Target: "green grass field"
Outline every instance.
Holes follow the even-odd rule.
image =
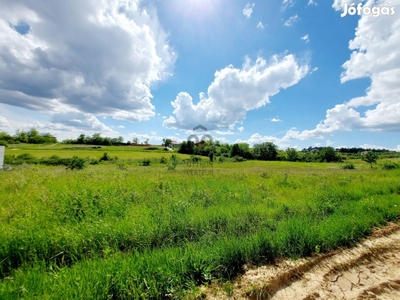
[[[67,170],[62,166],[54,167],[26,164],[15,166],[12,171],[0,171],[0,299],[192,299],[201,297],[198,286],[216,280],[230,280],[239,275],[244,264],[251,265],[265,264],[283,257],[302,257],[355,243],[362,237],[370,233],[373,226],[381,225],[400,216],[400,169],[383,170],[377,166],[371,169],[365,162],[354,160],[356,170],[342,170],[341,164],[314,163],[266,162],[255,161],[214,163],[212,169],[180,163],[174,172],[157,161],[163,156],[168,159],[172,154],[161,150],[146,151],[138,147],[104,147],[100,149],[74,148],[64,145],[42,146],[19,145],[6,148],[6,155],[30,154],[37,158],[56,156],[98,159],[105,152],[119,160],[90,165],[83,170]],[[145,158],[153,159],[150,166],[139,166],[136,161]]]

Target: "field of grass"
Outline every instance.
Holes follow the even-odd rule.
[[[384,224],[387,220],[396,220],[400,215],[400,170],[371,169],[365,162],[355,160],[356,170],[342,170],[340,164],[245,161],[238,163],[215,163],[211,172],[187,172],[199,167],[179,164],[175,171],[169,171],[165,165],[157,163],[147,167],[126,163],[128,159],[170,157],[170,153],[156,150],[148,152],[132,147],[105,147],[101,149],[61,149],[67,147],[56,145],[43,147],[31,146],[8,147],[5,154],[29,153],[38,158],[56,155],[63,157],[76,156],[98,158],[105,152],[120,157],[118,161],[91,165],[80,171],[66,170],[63,166],[53,167],[23,164],[0,174],[0,299],[176,299],[202,297],[197,286],[216,280],[229,280],[240,274],[244,264],[253,265],[267,263],[282,257],[301,257],[354,243],[370,232],[372,227]]]

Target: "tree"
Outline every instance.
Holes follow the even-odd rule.
[[[172,144],[172,140],[170,139],[163,139],[163,140],[165,147],[170,147]]]
[[[319,151],[318,152],[318,157],[321,162],[325,161],[328,162],[338,162],[342,161],[342,159],[340,155],[335,152],[334,148],[330,147],[325,147]]]
[[[372,164],[377,162],[378,156],[378,154],[372,151],[368,151],[362,158],[365,162],[369,163],[372,169]]]
[[[286,159],[289,161],[294,162],[298,160],[299,158],[298,152],[297,152],[295,148],[288,148],[286,151]]]
[[[276,160],[277,158],[277,146],[271,142],[266,142],[259,144],[255,144],[253,148],[253,155],[255,159],[264,160]]]
[[[135,136],[132,140],[132,144],[138,144],[139,143],[139,139],[136,137]]]

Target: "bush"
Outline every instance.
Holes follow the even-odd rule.
[[[167,159],[163,156],[162,158],[161,156],[160,163],[162,164],[166,164],[167,163]]]
[[[193,154],[190,158],[190,161],[194,163],[196,163],[202,161],[202,158],[201,157],[193,156]]]
[[[235,162],[243,162],[247,160],[240,156],[234,156],[233,158],[232,156],[232,161]]]
[[[400,167],[397,163],[393,162],[394,161],[386,160],[388,161],[384,161],[382,167],[385,170],[389,170],[396,169]]]
[[[150,166],[151,164],[151,163],[150,159],[145,159],[147,158],[143,159],[140,163],[141,166]]]
[[[167,166],[168,170],[173,171],[174,171],[179,162],[179,158],[175,155],[174,154],[170,157],[170,161]]]
[[[110,161],[113,159],[108,155],[109,154],[105,152],[101,158],[99,159],[100,163],[102,161]]]
[[[8,145],[7,141],[3,140],[0,140],[0,146],[4,146],[7,147]]]
[[[85,160],[76,156],[74,156],[71,160],[69,164],[66,169],[70,169],[73,170],[77,169],[78,170],[82,170],[85,166]]]
[[[65,158],[61,158],[58,156],[54,155],[49,158],[42,158],[39,162],[40,164],[52,166],[57,166],[62,165],[67,166],[71,163],[71,159]]]
[[[343,168],[341,169],[355,169],[355,167],[353,163],[347,163],[341,167]]]

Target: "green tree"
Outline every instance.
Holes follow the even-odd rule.
[[[375,163],[377,163],[378,158],[378,154],[372,151],[368,151],[362,158],[365,162],[369,163],[372,169],[372,164]]]
[[[278,152],[277,151],[277,146],[271,142],[266,142],[259,144],[255,144],[253,148],[253,155],[255,159],[262,160],[276,160]]]
[[[336,153],[333,147],[325,147],[319,151],[317,155],[319,159],[322,163],[324,161],[329,162],[338,162],[342,161],[340,154]]]
[[[286,159],[289,161],[294,162],[298,160],[299,159],[299,155],[295,148],[288,148],[286,151]]]

